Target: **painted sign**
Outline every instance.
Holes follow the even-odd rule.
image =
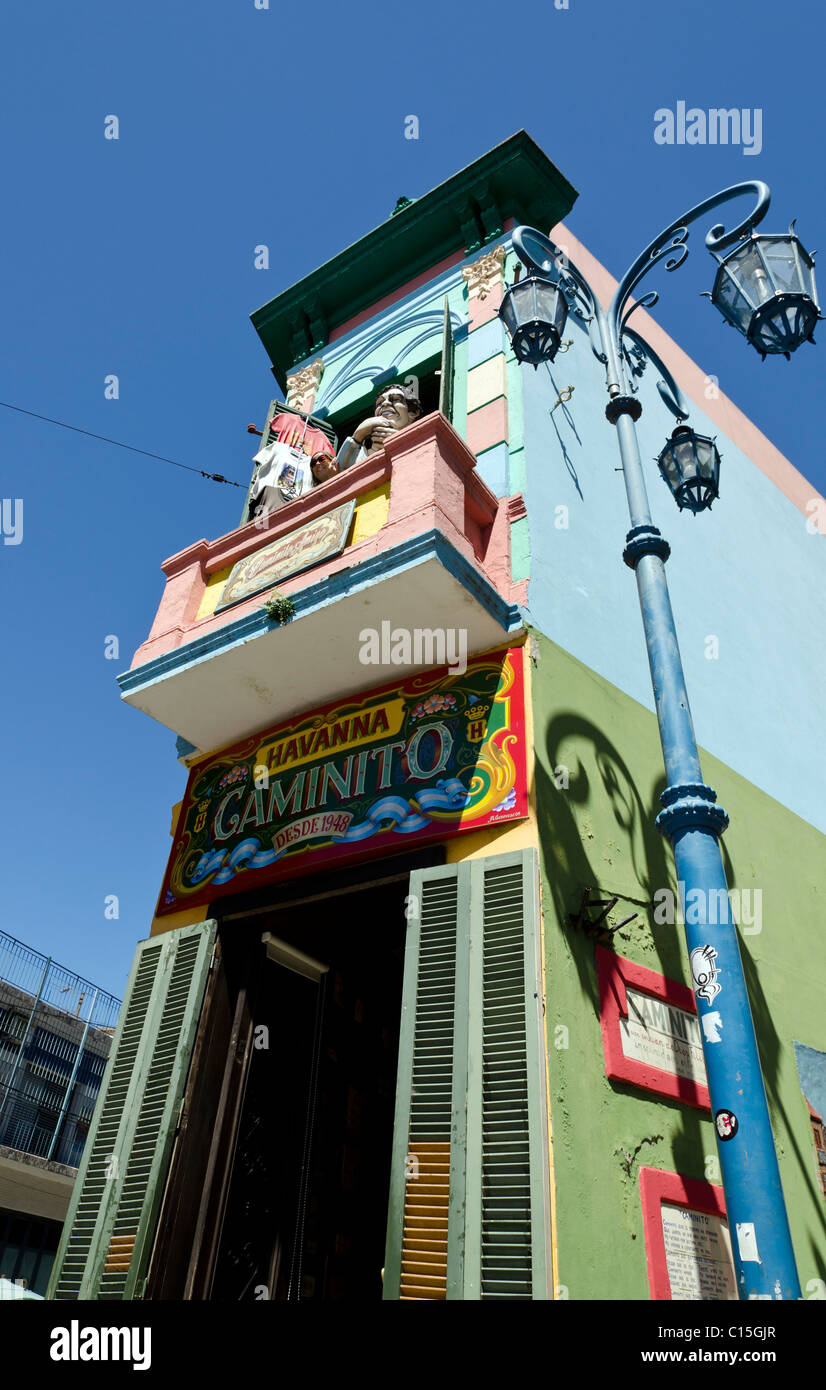
[[[600,1020],[607,1077],[708,1110],[710,1105],[700,1026],[694,994],[690,988],[597,945],[595,949],[600,1002]],[[715,1026],[704,1028],[706,1038],[714,1042],[720,1016],[711,1013],[702,1020]]]
[[[352,498],[328,512],[307,522],[295,530],[240,560],[234,565],[223,590],[216,611],[272,587],[287,578],[342,552],[352,520],[356,499]]]
[[[653,996],[630,988],[626,985],[627,1018],[620,1018],[620,1033],[623,1052],[626,1057],[691,1079],[703,1085],[707,1083],[698,1016]]]
[[[405,682],[329,705],[216,754],[191,771],[157,911],[170,912],[333,863],[391,852],[527,816],[522,651],[515,649],[472,659],[462,675],[443,670],[413,676]]]
[[[641,1167],[639,1177],[649,1285],[652,1300],[736,1300],[738,1295],[723,1190],[721,1186],[666,1170]],[[738,1225],[737,1229],[742,1248],[742,1228]]]
[[[717,1215],[663,1202],[660,1207],[667,1273],[671,1300],[706,1300],[729,1301],[738,1299],[728,1226],[724,1219]]]

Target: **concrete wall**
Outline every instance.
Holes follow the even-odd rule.
[[[77,1170],[4,1147],[0,1147],[0,1209],[17,1212],[35,1217],[64,1222]]]

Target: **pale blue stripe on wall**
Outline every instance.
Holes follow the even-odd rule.
[[[497,316],[483,325],[471,331],[468,335],[468,370],[480,365],[489,360],[496,355],[505,351],[505,345],[504,331],[500,320]]]
[[[508,496],[509,458],[508,443],[501,442],[477,455],[477,472],[485,483],[498,498]]]

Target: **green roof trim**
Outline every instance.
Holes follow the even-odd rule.
[[[289,369],[326,345],[330,331],[456,251],[469,255],[502,234],[509,217],[548,230],[569,213],[578,193],[525,131],[520,131],[438,186],[394,211],[381,225],[254,312],[250,318],[272,362],[275,375],[282,385]]]

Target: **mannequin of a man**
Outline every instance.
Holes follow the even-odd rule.
[[[366,418],[342,444],[337,457],[338,470],[342,471],[364,457],[379,452],[393,435],[419,419],[422,414],[422,406],[417,397],[408,395],[400,384],[393,384],[383,388],[376,398],[373,416]]]

